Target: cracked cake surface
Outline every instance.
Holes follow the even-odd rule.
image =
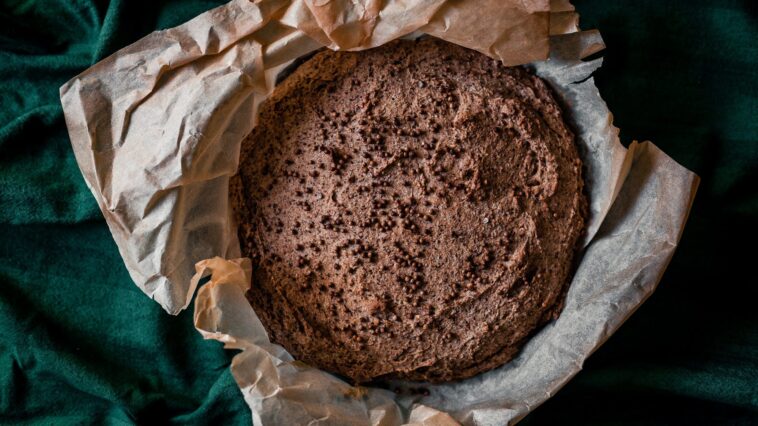
[[[522,67],[506,67],[485,55],[429,37],[418,41],[397,41],[363,52],[322,51],[303,63],[277,87],[271,97],[261,105],[258,124],[243,143],[239,171],[231,183],[231,198],[243,254],[253,259],[253,279],[247,297],[273,340],[299,360],[358,382],[389,378],[437,382],[467,378],[511,360],[537,327],[558,316],[571,275],[577,241],[583,231],[586,208],[580,160],[573,135],[546,83]]]

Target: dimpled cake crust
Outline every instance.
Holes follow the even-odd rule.
[[[243,144],[239,171],[230,188],[243,254],[253,259],[253,282],[246,296],[272,338],[299,360],[358,382],[390,378],[437,382],[466,378],[509,362],[538,327],[559,315],[570,278],[578,240],[583,231],[586,208],[580,160],[573,136],[546,83],[522,67],[507,67],[484,55],[434,38],[417,41],[398,41],[364,52],[321,51],[298,67],[261,106],[258,124]]]

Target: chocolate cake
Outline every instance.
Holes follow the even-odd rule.
[[[435,39],[397,41],[365,52],[320,52],[297,68],[261,107],[258,125],[243,143],[239,172],[232,182],[231,192],[243,254],[253,259],[254,275],[247,297],[273,340],[299,360],[358,382],[389,378],[438,382],[466,378],[508,362],[537,328],[559,314],[570,277],[577,241],[583,230],[586,207],[580,161],[573,135],[547,85],[523,67],[506,67],[485,55]]]

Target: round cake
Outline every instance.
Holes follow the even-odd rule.
[[[253,279],[247,297],[272,339],[299,360],[358,382],[389,378],[437,382],[466,378],[508,362],[538,327],[559,315],[570,278],[578,239],[583,232],[586,207],[580,161],[572,133],[546,84],[523,67],[507,67],[484,55],[434,38],[417,41],[398,41],[363,52],[322,51],[300,65],[261,106],[258,124],[243,144],[239,172],[232,181],[231,194],[243,254],[253,259]]]

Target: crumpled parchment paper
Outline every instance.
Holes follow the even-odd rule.
[[[105,217],[132,279],[145,293],[174,315],[188,306],[195,289],[190,283],[196,261],[214,256],[238,257],[240,247],[230,226],[227,202],[228,178],[237,171],[240,142],[253,128],[257,106],[273,88],[273,76],[285,64],[322,46],[351,50],[370,48],[417,31],[444,38],[502,60],[510,66],[547,58],[550,4],[548,0],[492,0],[469,2],[450,0],[236,0],[205,13],[178,27],[155,32],[115,53],[63,85],[59,91],[76,160]]]
[[[303,424],[442,425],[451,424],[499,425],[514,423],[552,395],[580,370],[584,359],[603,343],[654,290],[679,240],[699,179],[648,142],[624,148],[591,76],[603,60],[581,61],[604,47],[597,31],[578,32],[576,14],[567,0],[491,0],[468,2],[449,0],[364,1],[342,0],[261,1],[235,0],[175,28],[151,34],[92,67],[61,87],[61,97],[74,151],[83,174],[101,208],[131,276],[140,288],[172,314],[186,308],[201,278],[211,275],[210,281],[197,292],[194,323],[203,336],[224,342],[226,347],[243,350],[233,358],[231,370],[253,412],[254,424]],[[571,284],[563,314],[533,337],[515,360],[497,369],[464,381],[427,387],[428,395],[406,392],[419,384],[389,383],[400,394],[377,388],[353,387],[331,375],[296,361],[283,348],[269,342],[266,332],[243,295],[250,282],[250,262],[239,258],[239,246],[229,218],[228,180],[237,170],[240,142],[254,126],[257,106],[271,91],[276,73],[291,61],[322,46],[352,50],[374,47],[400,36],[430,34],[482,52],[509,65],[526,64],[551,84],[576,132],[590,200],[590,215],[583,257]]]

